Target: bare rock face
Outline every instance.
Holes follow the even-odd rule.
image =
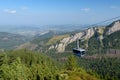
[[[104,31],[105,33],[105,28],[107,27],[93,27],[95,28],[90,28],[86,30],[80,32],[68,37],[61,39],[59,43],[54,45],[53,47],[53,45],[49,47],[51,48],[48,49],[55,49],[59,52],[64,52],[67,45],[77,40],[77,39],[81,39],[82,38],[84,40],[89,40],[97,31],[98,35],[98,39],[101,41],[101,45],[103,45],[102,40],[104,38],[103,35]],[[107,33],[106,31],[107,35],[109,35],[115,32],[120,30],[120,20],[118,21],[117,21],[111,24],[108,28]]]
[[[68,38],[63,38],[58,45],[57,50],[59,52],[64,52],[65,51],[65,47],[69,44],[73,42],[82,37],[83,33],[81,32],[79,33],[78,33],[73,36],[67,37]]]
[[[64,52],[65,48],[65,44],[60,43],[58,46],[57,51],[60,52]]]
[[[99,39],[102,40],[104,38],[103,35],[105,28],[106,27],[99,27],[97,32],[99,33]]]
[[[52,49],[56,48],[53,46],[55,45],[53,45],[49,47],[49,50]]]
[[[60,39],[60,43],[55,45],[54,47],[52,44],[52,47],[51,45],[49,49],[54,49],[54,48],[59,52],[64,52],[65,51],[65,47],[69,44],[77,40],[77,39],[81,39],[82,38],[86,40],[92,37],[93,36],[95,31],[94,32],[94,28],[90,28],[86,30],[75,34],[75,35],[64,38],[61,40]],[[56,47],[55,48],[55,46],[56,46]]]
[[[120,30],[120,20],[113,23],[113,24],[109,29],[107,33],[109,35],[115,32]]]
[[[85,33],[84,38],[85,40],[90,38],[94,35],[95,31],[95,29],[94,28],[90,28],[86,30]]]

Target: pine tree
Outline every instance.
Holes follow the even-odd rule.
[[[69,56],[67,61],[66,66],[68,70],[75,70],[77,67],[77,58],[76,60],[75,56],[71,55],[72,56]]]

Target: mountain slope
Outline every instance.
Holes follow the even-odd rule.
[[[25,42],[29,40],[25,37],[20,35],[8,33],[6,32],[0,32],[0,48],[3,49],[12,49],[19,45],[24,43]]]
[[[109,47],[110,49],[110,44],[107,42],[109,42],[108,40],[112,41],[111,43],[114,43],[115,40],[117,41],[115,43],[120,42],[119,39],[120,24],[120,20],[117,21],[114,21],[114,22],[107,26],[101,26],[89,28],[85,30],[83,30],[79,32],[73,32],[65,34],[59,35],[60,34],[55,35],[55,32],[50,32],[46,34],[39,36],[36,38],[30,43],[38,45],[36,46],[38,47],[34,48],[34,50],[43,51],[47,51],[54,50],[54,51],[62,53],[63,52],[68,51],[72,51],[72,49],[76,47],[76,40],[78,39],[82,39],[82,41],[80,45],[80,47],[84,48],[90,53],[88,54],[104,53],[106,53],[103,51]],[[111,45],[113,46],[120,47],[116,44]],[[113,39],[111,38],[115,39],[114,41],[111,40],[109,39]],[[114,37],[111,36],[113,35]],[[113,48],[112,46],[111,48]]]
[[[80,46],[89,50],[89,49],[92,50],[92,48],[90,47],[96,48],[97,52],[98,51],[104,48],[105,48],[106,50],[107,46],[111,46],[109,45],[108,44],[109,41],[107,41],[107,39],[111,41],[112,41],[111,43],[115,43],[116,45],[111,45],[113,46],[119,47],[117,44],[117,42],[120,42],[119,40],[120,36],[119,37],[120,25],[120,21],[118,21],[120,20],[116,21],[105,27],[96,27],[90,28],[86,30],[82,31],[78,33],[76,33],[73,35],[62,39],[54,46],[57,46],[56,50],[59,52],[64,52],[66,50],[72,50],[72,48],[76,47],[75,45],[74,47],[72,46],[74,42],[74,44],[76,44],[76,40],[79,39],[83,39],[83,41],[80,45]],[[115,42],[115,39],[117,41]],[[111,32],[109,31],[112,30]],[[113,39],[111,40],[109,39]],[[112,40],[114,40],[113,42]],[[70,49],[68,49],[69,47]],[[98,47],[100,48],[97,48]]]
[[[107,36],[103,39],[104,45],[106,48],[120,49],[120,31],[117,31]]]
[[[41,53],[41,54],[35,52],[24,50],[17,50],[15,51],[10,51],[5,53],[7,54],[0,54],[0,80],[96,80],[100,79],[96,77],[95,76],[88,73],[83,69],[79,67],[79,69],[78,70],[75,66],[74,69],[76,70],[69,70],[65,69],[60,65],[64,65],[62,64],[59,65],[59,63],[54,61],[54,60],[49,57],[48,57]],[[73,62],[75,62],[73,58],[72,61]],[[68,63],[71,64],[73,63]],[[72,66],[74,66],[73,64]]]
[[[91,75],[96,75],[96,76],[100,77],[100,79],[105,80],[120,80],[119,74],[120,74],[120,35],[120,24],[119,20],[117,21],[116,21],[107,26],[102,27],[94,27],[78,32],[71,33],[67,34],[58,35],[54,35],[47,37],[46,37],[43,35],[42,37],[38,36],[36,40],[35,38],[35,42],[31,42],[27,44],[27,49],[33,50],[37,51],[42,52],[47,55],[53,58],[58,62],[67,64],[66,61],[68,60],[68,56],[71,55],[73,55],[72,49],[76,47],[76,40],[78,39],[82,39],[80,46],[81,48],[85,48],[87,52],[85,56],[81,58],[81,57],[76,56],[75,59],[77,59],[78,65],[78,66],[82,67],[87,70],[86,71],[82,70],[82,72],[80,68],[71,70],[71,66],[74,67],[75,67],[74,65],[75,63],[73,59],[70,59],[70,61],[67,70],[61,70],[59,76],[61,76],[61,79],[75,80],[96,80],[96,78],[92,76]],[[26,46],[22,46],[22,48],[26,48]],[[112,29],[112,32],[109,31]],[[49,45],[45,45],[48,44],[49,42]],[[100,76],[97,75],[98,73]],[[90,73],[88,74],[86,73]],[[99,80],[98,78],[97,80]]]

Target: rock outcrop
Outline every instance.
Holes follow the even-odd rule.
[[[79,33],[78,33],[73,36],[67,37],[68,38],[63,38],[58,45],[57,50],[59,52],[64,52],[66,46],[71,43],[77,40],[78,39],[80,39],[84,34],[85,33],[81,32]]]
[[[103,38],[104,40],[103,34],[104,32],[108,34],[106,35],[109,35],[115,32],[120,30],[120,19],[119,21],[113,22],[113,23],[109,25],[109,27],[93,27],[86,30],[80,32],[68,37],[64,38],[61,40],[60,41],[58,44],[53,45],[48,48],[51,49],[55,49],[59,52],[64,52],[67,45],[77,40],[77,39],[81,39],[82,38],[84,40],[89,40],[93,35],[97,33],[98,36],[96,37],[100,40],[101,44],[102,45],[103,45],[102,40]],[[105,32],[105,29],[107,28],[107,32]]]
[[[109,35],[115,32],[120,30],[120,20],[113,22],[107,32],[108,36]]]
[[[86,30],[81,32],[77,33],[74,35],[64,38],[61,40],[60,39],[60,43],[55,45],[54,47],[52,44],[52,47],[51,45],[49,49],[54,49],[54,48],[59,52],[64,52],[65,51],[65,47],[69,44],[77,40],[77,39],[81,39],[81,38],[85,40],[86,40],[92,37],[93,36],[95,31],[94,32],[94,28],[90,28]],[[56,46],[58,47],[55,47]]]

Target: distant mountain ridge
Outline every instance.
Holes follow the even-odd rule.
[[[29,37],[33,37],[37,35],[41,35],[45,32],[47,32],[51,30],[54,31],[56,31],[65,32],[63,33],[72,31],[77,30],[79,30],[77,29],[82,30],[86,28],[85,25],[75,24],[76,25],[72,24],[67,24],[65,25],[31,25],[27,26],[23,25],[0,25],[0,32],[5,32],[17,34]],[[78,28],[81,27],[81,29]]]

